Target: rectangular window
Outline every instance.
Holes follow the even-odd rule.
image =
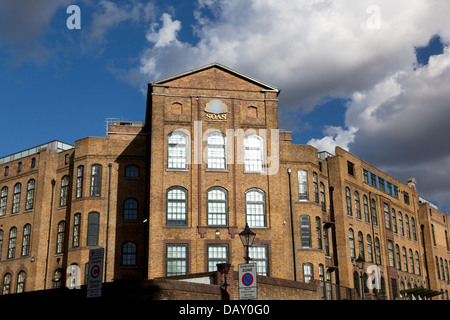
[[[382,190],[380,191],[386,192],[385,189],[385,180],[383,178],[379,177],[378,178],[378,186],[379,190]]]
[[[304,170],[299,170],[298,173],[298,187],[299,197],[299,201],[308,201],[308,183],[307,172]]]
[[[267,276],[269,275],[268,254],[268,250],[267,245],[254,245],[250,247],[249,248],[249,256],[252,260],[250,261],[257,264],[257,274],[260,275]]]
[[[77,168],[76,187],[76,198],[82,198],[83,184],[84,166],[78,166]]]
[[[168,151],[167,168],[170,169],[188,169],[187,165],[188,163],[187,159],[188,153],[188,140],[187,135],[182,132],[176,131],[169,134],[168,139],[168,148],[167,153]]]
[[[393,246],[393,242],[390,240],[388,240],[388,252],[389,266],[391,267],[395,267],[394,250]]]
[[[87,242],[87,246],[96,246],[98,245],[99,233],[99,213],[95,212],[91,212],[88,216],[88,229]]]
[[[92,165],[91,170],[91,175],[90,196],[92,197],[100,197],[101,195],[102,174],[102,166],[97,164],[96,165]]]
[[[354,164],[349,161],[347,161],[347,165],[348,173],[349,175],[354,176]]]
[[[208,245],[207,248],[207,268],[208,272],[213,272],[217,270],[217,264],[226,263],[230,262],[229,261],[228,246],[227,244],[216,244],[212,245]]]
[[[405,204],[409,205],[410,203],[409,198],[409,194],[408,192],[404,192],[404,200]]]
[[[368,184],[369,182],[368,170],[363,168],[363,181]]]
[[[170,276],[185,275],[188,273],[188,244],[167,244],[166,249],[166,276]]]

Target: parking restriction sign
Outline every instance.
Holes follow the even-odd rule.
[[[94,249],[90,250],[89,255],[88,273],[87,294],[87,298],[94,297],[100,297],[101,295],[102,285],[103,263],[104,252],[104,248],[100,248],[98,249]]]
[[[256,264],[240,264],[238,273],[239,281],[239,299],[243,300],[252,299],[257,299],[257,289],[256,272],[257,268]]]

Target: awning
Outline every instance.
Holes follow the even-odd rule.
[[[423,288],[414,288],[410,289],[402,290],[399,292],[403,295],[416,295],[424,297],[429,298],[439,295],[443,294],[443,292],[429,289]]]

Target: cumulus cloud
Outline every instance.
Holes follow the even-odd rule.
[[[348,151],[349,149],[349,144],[353,142],[355,138],[355,135],[359,128],[351,127],[347,129],[343,129],[342,127],[334,126],[326,126],[324,132],[325,136],[320,139],[312,139],[306,143],[315,147],[320,151],[326,151],[334,155],[336,145]]]

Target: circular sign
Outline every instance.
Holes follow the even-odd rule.
[[[98,265],[94,265],[91,269],[91,274],[92,278],[97,278],[99,276],[100,270]]]
[[[253,282],[253,278],[252,274],[248,273],[245,273],[242,277],[242,282],[244,286],[248,286],[252,285]]]

